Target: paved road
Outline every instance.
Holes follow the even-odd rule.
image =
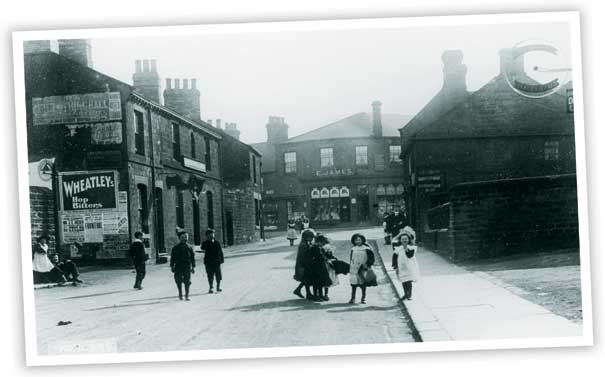
[[[380,285],[368,290],[367,304],[348,305],[350,290],[347,277],[341,277],[341,284],[330,291],[330,302],[312,303],[298,298],[292,294],[295,283],[292,278],[296,250],[285,245],[270,249],[255,251],[241,251],[228,255],[223,270],[225,280],[221,294],[208,294],[205,274],[200,262],[193,280],[191,301],[178,301],[176,291],[168,266],[150,266],[141,291],[131,290],[134,274],[129,270],[99,271],[87,273],[82,277],[88,283],[79,287],[69,286],[35,290],[39,354],[91,352],[129,352],[263,347],[386,343],[414,341],[406,319],[382,271],[377,269]],[[344,241],[335,241],[339,256],[345,259],[350,245]],[[67,326],[57,326],[58,321],[72,321]]]

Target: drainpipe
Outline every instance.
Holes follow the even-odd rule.
[[[154,233],[153,241],[155,246],[155,254],[156,264],[159,264],[159,253],[163,245],[158,245],[158,234],[157,213],[157,205],[155,192],[156,190],[155,167],[154,143],[153,140],[153,130],[151,112],[151,105],[146,106],[147,110],[147,118],[148,122],[149,138],[151,161],[151,176],[152,180],[151,191],[152,217],[152,221]]]

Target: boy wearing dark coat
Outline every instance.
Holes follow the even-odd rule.
[[[213,293],[213,282],[216,277],[216,287],[217,293],[222,291],[220,285],[222,278],[221,266],[224,262],[224,256],[220,242],[215,239],[215,233],[213,229],[208,229],[206,232],[207,239],[202,243],[201,248],[204,253],[204,262],[207,274],[209,286],[209,290],[208,293]]]
[[[189,301],[189,290],[191,283],[191,274],[195,272],[195,260],[193,248],[187,243],[188,239],[188,234],[186,231],[182,230],[177,233],[179,237],[179,243],[175,246],[172,249],[170,261],[171,270],[174,274],[174,278],[177,286],[180,300],[182,300],[182,285],[185,285],[185,300]]]
[[[137,231],[134,235],[135,239],[131,244],[129,252],[133,262],[136,272],[136,276],[135,280],[134,289],[142,290],[142,286],[141,285],[146,273],[145,263],[148,258],[147,254],[146,254],[142,238],[143,238],[143,232]]]

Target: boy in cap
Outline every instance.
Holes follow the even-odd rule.
[[[191,283],[191,274],[195,272],[195,261],[193,249],[187,242],[188,240],[188,233],[184,230],[180,230],[177,234],[179,238],[179,243],[172,248],[170,263],[171,269],[174,274],[174,278],[177,286],[180,300],[183,300],[182,291],[182,286],[184,283],[185,289],[185,300],[189,301],[189,290]]]
[[[205,232],[207,239],[202,243],[201,248],[204,253],[204,262],[208,278],[209,288],[208,293],[213,293],[213,283],[215,277],[216,279],[216,287],[217,293],[222,291],[220,285],[222,279],[221,264],[224,263],[224,257],[221,245],[215,238],[215,232],[213,229],[209,229]]]

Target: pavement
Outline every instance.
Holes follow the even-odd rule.
[[[451,263],[439,255],[420,247],[417,256],[422,278],[413,286],[413,300],[404,302],[405,307],[422,341],[477,340],[487,340],[525,338],[582,336],[581,321],[572,321],[554,313],[546,308],[522,297],[523,291],[492,274],[480,271],[473,271]],[[390,264],[393,249],[378,240],[379,250],[389,277],[400,297],[403,297],[403,290]],[[369,237],[377,239],[383,235],[381,229],[373,229]],[[579,285],[579,274],[574,277]]]
[[[330,290],[330,301],[318,303],[309,302],[292,295],[296,283],[292,278],[297,248],[288,246],[288,241],[283,238],[241,247],[227,248],[225,254],[223,293],[207,294],[208,286],[200,254],[197,255],[197,268],[192,278],[191,301],[179,301],[169,265],[148,265],[142,291],[133,290],[134,274],[132,270],[101,270],[84,272],[81,277],[86,283],[75,287],[70,285],[35,290],[35,300],[38,355],[86,353],[104,353],[298,346],[396,343],[413,342],[417,339],[385,273],[378,269],[379,287],[368,288],[367,304],[348,304],[350,289],[347,276],[340,276],[341,283]],[[346,260],[350,246],[347,235],[344,241],[334,240],[338,256]]]

